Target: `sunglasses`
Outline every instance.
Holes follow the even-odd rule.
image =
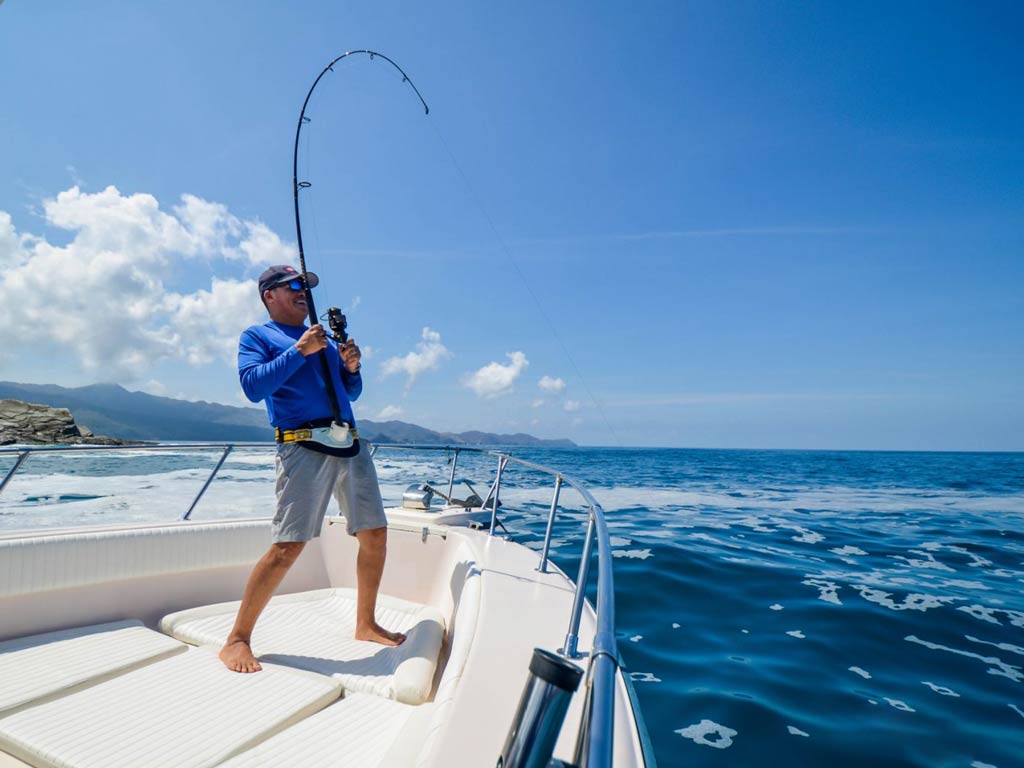
[[[297,292],[304,290],[303,284],[301,280],[296,279],[289,281],[280,283],[274,286],[274,288],[287,287],[292,291]]]

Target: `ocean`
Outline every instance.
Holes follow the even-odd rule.
[[[637,694],[659,766],[878,766],[934,768],[1017,768],[1024,759],[1024,454],[627,449],[514,449],[511,454],[558,468],[586,484],[606,511],[615,565],[616,623],[620,651]],[[193,451],[156,455],[127,451],[99,456],[33,456],[0,497],[0,529],[178,519],[202,485],[220,453]],[[228,459],[192,519],[272,514],[272,454],[237,451]],[[500,518],[518,542],[541,548],[552,486],[533,472],[512,469],[504,474]],[[385,498],[396,500],[408,483],[428,481],[444,490],[449,476],[443,454],[380,451],[376,460]],[[553,560],[575,578],[585,526],[579,497],[565,490],[553,537]],[[461,456],[456,477],[467,478],[482,496],[494,472],[494,461]],[[13,462],[0,456],[0,472]]]

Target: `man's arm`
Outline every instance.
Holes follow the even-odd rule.
[[[243,392],[250,401],[255,403],[266,399],[284,384],[302,365],[305,359],[298,347],[293,345],[284,353],[273,359],[269,358],[269,349],[263,339],[250,329],[243,333],[239,342],[238,365],[239,375]]]
[[[356,401],[362,392],[362,380],[361,375],[358,371],[354,373],[350,372],[343,365],[342,370],[342,381],[350,402]]]
[[[361,363],[361,351],[351,338],[345,344],[339,347],[339,354],[341,358],[341,378],[350,402],[356,401],[362,392]]]

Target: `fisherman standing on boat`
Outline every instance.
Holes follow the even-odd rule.
[[[240,380],[245,394],[251,402],[265,401],[271,425],[277,430],[277,511],[273,521],[272,546],[252,570],[234,626],[219,656],[230,670],[254,673],[262,668],[251,651],[251,637],[257,619],[308,540],[318,536],[332,492],[346,521],[348,533],[358,538],[356,639],[396,646],[404,641],[404,635],[384,629],[375,620],[376,599],[386,557],[387,521],[370,452],[356,440],[351,449],[314,441],[314,430],[332,422],[327,390],[315,357],[324,348],[338,352],[327,356],[342,418],[355,430],[351,402],[361,394],[360,351],[351,338],[339,347],[329,341],[322,325],[306,326],[307,306],[301,275],[292,266],[270,266],[259,278],[259,291],[271,322],[248,328],[240,337],[238,363]],[[306,273],[310,289],[320,282],[314,273]]]

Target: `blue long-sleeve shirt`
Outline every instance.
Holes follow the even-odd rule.
[[[317,419],[331,418],[332,411],[323,377],[318,353],[305,358],[294,344],[306,330],[306,326],[292,326],[273,321],[250,327],[240,337],[238,359],[239,376],[244,393],[251,402],[265,401],[271,426],[287,430]],[[342,365],[337,346],[328,339],[327,360],[337,395],[341,418],[356,426],[351,404],[362,392],[362,380],[359,373],[351,374]]]

